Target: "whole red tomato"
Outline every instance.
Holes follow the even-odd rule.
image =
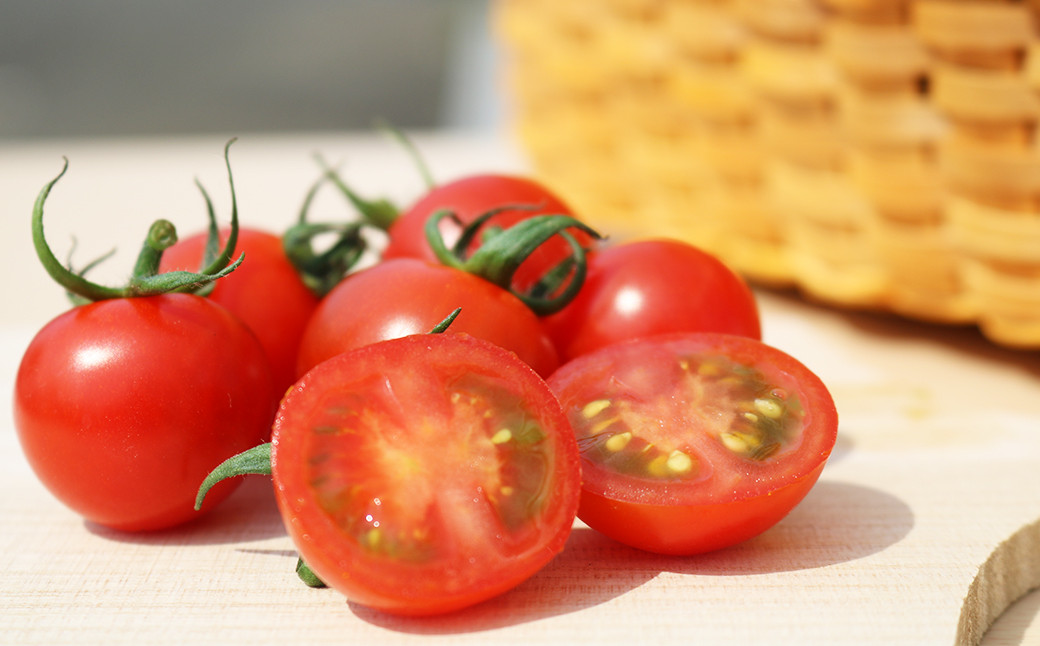
[[[749,337],[704,333],[655,336],[612,345],[569,361],[547,380],[571,421],[582,455],[582,499],[578,514],[586,524],[619,541],[648,551],[671,554],[692,554],[718,549],[749,539],[773,526],[793,509],[815,485],[836,442],[838,418],[832,397],[818,377],[790,355]]]
[[[385,261],[349,276],[328,293],[314,312],[304,332],[299,349],[297,372],[301,375],[322,361],[347,350],[379,341],[428,332],[457,308],[462,311],[450,326],[451,331],[468,333],[492,342],[514,352],[541,375],[549,375],[558,365],[557,354],[538,317],[521,301],[505,290],[484,279],[461,270],[416,259],[401,258]]]
[[[309,371],[283,399],[275,424],[270,455],[277,501],[286,527],[304,562],[321,581],[358,603],[396,614],[425,615],[454,611],[498,595],[530,577],[561,551],[571,531],[580,492],[578,453],[572,431],[556,399],[541,378],[513,354],[485,340],[450,332],[439,334],[420,334],[369,345],[336,356]]]
[[[318,297],[309,290],[284,252],[280,236],[259,229],[239,228],[236,250],[244,255],[244,260],[234,272],[215,282],[208,298],[224,306],[243,321],[258,337],[270,362],[278,394],[284,392],[295,380],[296,359],[300,338],[309,318],[318,304]],[[164,251],[160,264],[160,271],[184,270],[195,271],[200,265],[207,241],[207,234],[199,233],[180,241]],[[220,232],[221,241],[226,241],[229,231],[225,229]]]
[[[684,242],[667,239],[654,239],[624,243],[606,247],[589,256],[587,277],[583,286],[575,299],[560,311],[545,318],[544,322],[563,361],[624,340],[672,332],[721,332],[761,339],[760,317],[754,294],[743,280],[716,257]]]
[[[250,448],[268,437],[274,408],[273,388],[267,360],[255,336],[229,311],[205,298],[187,293],[105,300],[72,309],[55,318],[36,335],[23,356],[15,381],[14,416],[18,436],[31,468],[56,498],[89,521],[124,531],[152,530],[173,526],[195,517],[194,500],[199,484],[206,474],[231,454]],[[209,509],[233,491],[236,482],[226,482],[207,504]]]
[[[58,316],[39,331],[25,352],[16,377],[13,409],[17,433],[28,461],[40,480],[58,499],[90,521],[121,530],[136,531],[170,527],[195,517],[195,495],[200,481],[229,455],[268,439],[275,402],[270,367],[257,337],[235,315],[211,300],[188,293],[229,274],[239,263],[230,263],[233,245],[229,241],[201,271],[158,272],[162,252],[177,240],[173,224],[163,219],[152,223],[127,285],[116,288],[93,283],[58,260],[44,237],[43,208],[50,191],[68,169],[67,159],[61,173],[43,187],[33,207],[32,230],[34,249],[45,270],[79,302],[89,302]],[[237,210],[228,153],[231,142],[224,148],[232,199],[231,231],[237,232]],[[235,483],[222,483],[222,489],[207,504],[210,508],[229,494]]]
[[[440,220],[439,230],[447,247],[452,247],[459,239],[465,225],[494,210],[503,209],[488,220],[480,230],[485,232],[508,228],[522,220],[545,214],[574,216],[572,209],[542,184],[526,177],[492,174],[482,174],[465,177],[436,186],[398,216],[388,230],[389,240],[382,257],[387,259],[406,257],[436,261],[436,257],[428,244],[424,228],[428,219],[437,211],[448,210],[456,217]],[[540,247],[521,265],[514,278],[513,286],[522,291],[532,287],[546,272],[571,255],[570,247],[562,238],[556,237]],[[579,231],[571,231],[578,241],[586,245],[592,241],[591,236]],[[469,251],[480,245],[481,236],[477,235]]]

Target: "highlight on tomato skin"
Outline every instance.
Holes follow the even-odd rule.
[[[600,247],[589,259],[587,277],[577,297],[558,312],[543,318],[544,324],[563,362],[586,353],[629,339],[669,333],[706,332],[733,334],[761,339],[762,335],[759,309],[754,294],[745,281],[717,257],[681,240],[666,238],[647,238]]]
[[[532,576],[563,549],[574,522],[580,498],[580,466],[577,445],[565,415],[543,379],[513,353],[468,334],[448,333],[412,335],[369,345],[337,355],[315,366],[285,395],[274,425],[271,458],[276,497],[285,525],[301,557],[319,579],[354,602],[392,614],[429,615],[454,611],[497,596]]]
[[[200,480],[227,456],[249,448],[268,435],[275,407],[273,379],[261,345],[244,324],[224,308],[198,295],[166,294],[158,296],[105,300],[68,310],[40,329],[25,352],[16,377],[13,409],[17,434],[26,458],[38,478],[59,501],[90,522],[121,531],[134,532],[166,529],[199,517],[192,507]],[[239,483],[231,481],[222,483],[204,509],[211,509],[232,493]]]
[[[818,479],[837,439],[838,415],[832,398],[823,382],[805,366],[783,351],[746,336],[709,333],[652,336],[610,346],[565,363],[548,381],[572,423],[582,457],[582,494],[578,517],[589,526],[625,544],[648,551],[678,555],[702,553],[727,547],[761,534],[781,520],[806,496]]]

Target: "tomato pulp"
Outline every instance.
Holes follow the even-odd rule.
[[[694,554],[729,546],[760,534],[785,516],[814,486],[836,441],[837,413],[827,388],[808,368],[784,352],[749,337],[704,333],[653,337],[622,343],[579,357],[560,368],[549,380],[572,424],[582,455],[583,489],[579,517],[591,527],[626,544],[649,551],[672,554]]]
[[[363,605],[398,614],[438,614],[471,605],[512,588],[542,567],[563,548],[575,517],[581,484],[575,438],[554,396],[540,377],[512,353],[469,335],[451,333],[415,335],[370,345],[337,356],[313,368],[287,394],[277,415],[273,433],[272,468],[277,500],[286,526],[303,559],[322,581]]]
[[[226,458],[269,438],[275,398],[269,367],[256,337],[239,320],[222,307],[202,297],[184,294],[168,294],[159,296],[104,300],[72,309],[47,324],[28,346],[17,373],[14,401],[15,426],[27,460],[43,484],[63,503],[90,521],[121,530],[151,530],[172,526],[196,517],[194,500],[200,481]],[[206,504],[208,510],[233,491],[236,482],[226,482]]]

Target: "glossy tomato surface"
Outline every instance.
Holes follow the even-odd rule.
[[[483,225],[482,231],[508,228],[518,222],[537,215],[561,215],[574,216],[572,209],[560,198],[539,182],[525,177],[495,174],[483,174],[465,177],[436,186],[400,215],[389,230],[389,240],[382,258],[417,258],[432,261],[436,260],[425,235],[426,222],[436,211],[449,210],[457,216],[457,221],[447,218],[440,221],[439,229],[448,248],[453,247],[461,235],[463,226],[492,210],[504,209]],[[514,278],[514,287],[524,291],[539,280],[546,272],[569,256],[571,252],[569,245],[557,235],[537,249],[521,266]],[[574,237],[583,244],[591,244],[591,237],[582,232],[573,232]],[[480,238],[478,234],[470,250],[480,245]]]
[[[622,343],[585,355],[564,365],[549,380],[573,426],[582,455],[583,491],[579,517],[594,529],[634,547],[659,553],[692,554],[726,547],[758,535],[782,519],[807,494],[817,480],[836,441],[837,413],[830,393],[818,377],[790,355],[749,337],[704,333],[653,337]]]
[[[270,361],[279,395],[296,380],[296,358],[300,336],[319,300],[304,284],[283,251],[281,237],[258,229],[241,228],[235,255],[244,254],[243,263],[229,275],[217,281],[208,297],[224,306],[243,321],[257,335]],[[183,270],[198,271],[206,243],[206,234],[197,234],[181,240],[164,252],[159,271]],[[222,230],[221,243],[227,240],[228,230]]]
[[[585,284],[575,299],[561,311],[545,318],[545,323],[563,362],[567,360],[620,341],[663,333],[684,332],[717,332],[761,338],[760,316],[754,294],[743,280],[716,257],[684,242],[668,239],[652,239],[623,243],[606,247],[590,256]]]
[[[392,613],[421,615],[447,612],[477,603],[510,589],[536,572],[562,549],[571,530],[578,503],[580,477],[576,443],[565,416],[543,380],[511,353],[472,336],[449,333],[406,337],[359,348],[322,363],[304,376],[282,401],[273,432],[272,467],[277,499],[287,528],[303,559],[320,579],[355,602]]]
[[[127,531],[163,529],[196,517],[193,501],[202,479],[224,459],[264,441],[269,435],[275,400],[270,371],[258,341],[238,319],[217,304],[195,295],[174,294],[159,296],[101,301],[67,311],[44,327],[27,348],[17,374],[14,398],[15,425],[28,462],[43,484],[62,502],[91,522]],[[226,482],[206,505],[209,509],[233,490],[235,482]]]
[[[515,296],[483,279],[456,269],[419,260],[403,258],[385,261],[349,276],[328,293],[314,313],[304,332],[300,347],[297,368],[300,375],[320,362],[346,350],[383,340],[428,332],[457,308],[462,310],[451,326],[451,331],[464,332],[488,340],[514,352],[542,375],[549,375],[558,365],[556,350],[536,315]]]

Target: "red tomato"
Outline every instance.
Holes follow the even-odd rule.
[[[325,361],[302,378],[283,400],[273,431],[272,469],[277,499],[286,527],[302,558],[322,581],[358,603],[393,613],[418,615],[448,612],[488,599],[527,579],[561,551],[569,535],[578,505],[580,475],[577,447],[565,416],[543,380],[510,352],[468,335],[449,332],[411,336],[367,346]]]
[[[515,296],[485,280],[460,270],[419,260],[401,258],[382,262],[349,276],[328,293],[315,311],[303,334],[298,357],[298,374],[302,374],[320,362],[344,351],[375,342],[429,331],[457,308],[463,310],[449,328],[455,332],[465,332],[490,341],[514,352],[543,376],[551,373],[558,365],[555,349],[536,315]]]
[[[607,247],[589,257],[587,278],[577,297],[558,313],[546,317],[544,321],[563,362],[622,340],[672,332],[721,332],[761,339],[760,319],[755,297],[745,282],[717,258],[688,244],[676,240],[660,239],[631,242]]]
[[[284,392],[294,381],[297,350],[303,330],[319,299],[307,288],[284,253],[280,236],[260,230],[239,228],[236,253],[244,253],[245,260],[234,272],[215,282],[209,298],[221,304],[242,320],[257,335],[270,361],[278,394]],[[159,271],[185,270],[198,271],[208,236],[202,233],[181,240],[163,253]],[[226,241],[229,232],[226,228],[221,233],[221,243]]]
[[[704,333],[653,337],[617,344],[571,361],[548,380],[573,425],[582,456],[583,488],[579,517],[591,527],[628,545],[658,553],[689,554],[719,549],[756,536],[782,519],[814,486],[836,441],[837,413],[828,390],[816,375],[786,353],[748,337]]]
[[[530,179],[513,176],[486,174],[465,177],[433,188],[411,207],[399,215],[389,230],[389,240],[383,255],[386,259],[406,257],[437,261],[427,241],[424,228],[429,217],[439,210],[449,210],[457,216],[457,222],[447,218],[442,220],[439,228],[447,247],[452,248],[460,236],[464,225],[495,209],[512,206],[530,207],[503,210],[488,220],[481,230],[486,231],[491,227],[508,228],[520,221],[537,215],[552,214],[574,216],[572,210],[558,197],[541,184]],[[570,246],[558,235],[538,248],[520,267],[514,277],[514,287],[524,291],[533,285],[549,270],[570,255]],[[584,232],[573,232],[576,239],[584,245],[591,244],[592,238]],[[473,248],[479,246],[480,238],[479,234],[474,241]]]
[[[38,333],[24,354],[16,379],[14,399],[15,425],[28,462],[44,485],[63,503],[90,521],[121,530],[150,530],[173,526],[195,517],[194,500],[200,481],[222,460],[269,438],[274,404],[270,371],[258,341],[239,320],[222,307],[195,295],[170,294],[159,296],[105,300],[72,309],[53,320]],[[207,504],[210,508],[233,491],[235,482],[227,482]]]

